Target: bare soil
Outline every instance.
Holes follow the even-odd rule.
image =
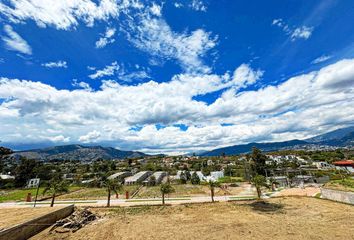
[[[0,211],[0,230],[3,229],[10,227],[14,225],[22,223],[30,220],[34,218],[42,216],[52,211],[54,211],[62,207],[52,207],[54,208],[46,207],[39,207],[37,208],[1,208]]]
[[[354,206],[334,202],[320,199],[304,197],[289,197],[285,198],[277,198],[259,202],[239,202],[195,204],[172,206],[148,206],[124,208],[95,208],[89,209],[104,217],[74,233],[50,233],[46,230],[33,238],[41,240],[48,239],[81,239],[85,240],[94,239],[181,239],[269,239],[275,240],[292,239],[326,239],[330,240],[337,239],[354,239],[353,221],[354,217]]]

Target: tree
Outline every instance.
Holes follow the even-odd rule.
[[[188,179],[186,174],[185,171],[182,171],[180,175],[180,183],[182,184],[186,184]]]
[[[107,199],[107,207],[110,207],[111,192],[115,192],[113,193],[118,194],[118,190],[119,191],[123,189],[123,186],[115,179],[102,178],[100,186],[106,188],[108,194]]]
[[[262,175],[257,175],[252,178],[252,182],[255,186],[257,191],[258,199],[262,198],[261,197],[261,188],[262,186],[266,186],[266,178]]]
[[[197,174],[198,173],[194,172],[191,177],[191,183],[195,185],[200,184],[200,179]]]
[[[211,193],[211,198],[213,203],[214,202],[215,188],[220,186],[220,183],[216,181],[209,180],[208,183]]]
[[[160,190],[162,194],[162,204],[165,205],[165,194],[168,194],[174,192],[174,188],[168,183],[164,183],[162,184],[161,185]]]
[[[32,159],[21,158],[21,160],[20,164],[16,167],[15,172],[15,186],[18,187],[22,187],[25,185],[28,180],[35,177],[34,169],[38,166],[38,162]]]
[[[47,185],[44,189],[43,191],[43,195],[49,192],[52,198],[50,207],[53,207],[54,205],[55,198],[57,194],[64,193],[69,191],[67,183],[60,178],[59,175],[57,175],[50,180]]]
[[[252,160],[251,166],[253,173],[253,175],[263,175],[264,177],[265,173],[266,169],[265,170],[267,157],[257,148],[253,146],[251,156],[251,162]]]
[[[156,178],[153,174],[149,179],[148,181],[148,185],[151,186],[155,186],[156,184]]]

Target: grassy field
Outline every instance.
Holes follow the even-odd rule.
[[[32,197],[33,200],[35,196],[37,189],[35,188],[31,189],[26,189],[8,190],[0,191],[0,203],[3,202],[21,201],[25,201],[26,197],[28,193],[31,193]],[[40,187],[38,194],[38,199],[42,198],[43,197],[42,193],[44,189],[43,187]],[[69,187],[69,191],[75,191],[81,188],[82,187],[71,186],[73,187]]]
[[[236,239],[248,240],[253,239],[276,240],[291,239],[332,240],[353,239],[354,231],[351,219],[354,219],[354,206],[313,198],[288,197],[290,198],[282,198],[270,199],[265,202],[258,201],[217,203],[191,204],[171,206],[145,206],[124,208],[120,207],[112,208],[96,208],[90,209],[103,218],[74,233],[55,233],[49,234],[47,230],[32,238],[37,240],[56,239],[81,239],[85,240],[102,239],[142,239],[146,240],[155,239]]]
[[[60,196],[56,199],[61,200],[81,200],[100,199],[106,199],[107,197],[107,192],[105,188],[84,188],[80,190],[72,193],[71,193]],[[133,193],[138,186],[124,186],[124,189],[120,191],[119,192],[120,197],[118,198],[125,198],[125,191],[129,191],[131,195]]]
[[[172,185],[175,191],[173,193],[169,194],[168,193],[168,197],[181,197],[202,196],[206,196],[210,195],[210,190],[208,186],[206,185],[202,185],[182,184],[174,184],[176,185]],[[160,186],[150,186],[148,187],[144,186],[135,197],[136,198],[148,198],[161,197]],[[241,191],[241,187],[229,187],[226,192],[220,188],[216,188],[215,191],[215,195],[217,196],[221,196],[225,195],[225,193],[229,195],[233,194],[237,194]]]
[[[333,180],[326,184],[325,187],[328,188],[337,190],[348,191],[354,192],[354,179],[350,178],[347,178],[343,180]]]

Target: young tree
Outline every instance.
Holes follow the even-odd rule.
[[[148,185],[151,186],[155,186],[156,184],[156,177],[152,175],[149,179],[148,181]]]
[[[186,171],[182,171],[180,175],[180,183],[182,184],[186,184],[188,180],[187,177],[186,173],[184,172]]]
[[[196,185],[200,184],[200,180],[196,172],[194,172],[191,177],[191,183],[195,185]]]
[[[160,190],[162,194],[162,204],[165,205],[165,194],[168,194],[174,192],[174,188],[168,183],[164,183],[162,184],[161,185]]]
[[[252,178],[252,182],[255,186],[257,191],[258,199],[262,198],[261,197],[261,188],[262,186],[266,186],[266,178],[264,176],[260,175],[257,175]]]
[[[106,188],[108,194],[107,197],[107,207],[110,207],[111,193],[111,192],[115,192],[113,193],[118,194],[118,190],[119,191],[123,189],[123,186],[115,179],[102,178],[100,186]]]
[[[60,178],[59,176],[55,176],[49,181],[47,185],[44,189],[43,191],[43,195],[46,193],[50,193],[50,194],[52,197],[51,203],[50,207],[53,207],[54,205],[55,198],[57,194],[64,193],[69,191],[67,183]]]
[[[266,167],[266,162],[267,158],[258,148],[254,147],[252,148],[251,161],[251,166],[253,173],[253,175],[265,175]]]
[[[220,187],[220,183],[216,181],[209,180],[208,183],[211,193],[211,198],[213,203],[214,201],[215,189],[216,187]]]

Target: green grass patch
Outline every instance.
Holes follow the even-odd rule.
[[[31,193],[33,201],[34,199],[36,194],[37,188],[33,188],[31,189],[22,189],[10,190],[0,191],[0,202],[8,202],[21,201],[25,201],[28,193]],[[44,189],[44,187],[40,187],[39,190],[38,195],[38,199],[40,199],[44,197],[49,197],[49,195],[44,195],[42,194]],[[80,189],[80,187],[74,186],[70,187],[69,186],[69,191],[75,191],[79,189]]]

